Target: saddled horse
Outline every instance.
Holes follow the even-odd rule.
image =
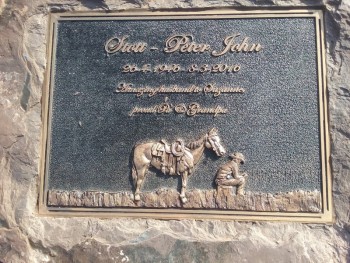
[[[203,154],[206,148],[214,151],[217,156],[223,156],[226,152],[224,148],[221,144],[217,129],[213,128],[201,138],[196,141],[188,143],[184,149],[183,160],[181,160],[187,164],[182,166],[182,169],[178,170],[178,175],[182,177],[181,191],[180,196],[182,203],[186,203],[187,201],[185,194],[188,176],[192,175],[193,168],[199,161]],[[135,202],[140,200],[140,190],[146,175],[146,174],[150,167],[153,167],[159,170],[163,170],[162,168],[163,162],[152,153],[152,149],[154,149],[155,144],[160,144],[155,142],[147,142],[145,143],[139,144],[134,147],[132,169],[132,177],[136,189],[134,198]],[[165,174],[170,174],[168,169]]]

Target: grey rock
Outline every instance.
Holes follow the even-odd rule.
[[[0,257],[3,262],[19,262],[23,263],[28,262],[29,258],[29,245],[27,240],[25,236],[17,229],[10,229],[0,228]]]
[[[56,0],[8,1],[0,0],[0,261],[7,262],[196,262],[350,262],[350,182],[349,178],[350,160],[350,2],[343,0],[320,0],[316,1],[300,0],[208,0],[181,0],[177,1],[155,0],[98,0]],[[160,9],[167,8],[174,9],[208,7],[252,7],[256,5],[262,7],[316,7],[321,5],[325,7],[329,112],[331,143],[331,155],[335,220],[333,226],[293,223],[196,221],[192,220],[171,221],[136,219],[105,219],[81,217],[46,217],[37,213],[41,123],[41,99],[46,63],[46,52],[48,13],[61,11],[118,10],[133,8]],[[107,199],[98,194],[91,206],[121,204],[126,196],[110,195]],[[202,203],[213,198],[208,194],[195,202]],[[72,195],[61,201],[69,202]]]

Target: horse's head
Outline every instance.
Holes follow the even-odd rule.
[[[218,135],[218,131],[216,128],[212,128],[207,134],[205,143],[205,147],[209,149],[213,149],[213,151],[218,155],[216,156],[221,156],[225,154],[227,152],[221,144],[220,139]]]

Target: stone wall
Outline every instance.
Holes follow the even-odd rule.
[[[175,262],[350,262],[350,182],[349,178],[350,160],[350,2],[346,0],[212,0],[181,0],[177,1],[155,0],[91,0],[87,1],[49,0],[0,0],[0,261],[7,262]],[[291,6],[289,7],[324,6],[326,13],[327,63],[330,129],[332,153],[331,158],[333,177],[334,216],[335,220],[333,225],[323,225],[291,223],[198,221],[193,220],[169,221],[136,219],[60,218],[39,216],[37,211],[39,176],[41,114],[41,98],[46,62],[46,51],[48,15],[51,11],[117,10],[134,8],[157,9],[170,8],[178,10],[185,8],[226,7],[251,7],[256,6],[263,7]]]

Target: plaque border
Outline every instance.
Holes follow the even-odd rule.
[[[332,199],[332,179],[330,165],[330,146],[328,120],[328,111],[326,75],[325,40],[324,17],[322,9],[280,9],[242,10],[223,8],[215,8],[208,10],[187,10],[178,12],[161,10],[152,11],[140,9],[124,11],[102,12],[103,11],[86,12],[49,13],[48,39],[46,48],[47,58],[47,65],[42,96],[42,117],[40,167],[39,177],[40,181],[39,188],[38,215],[43,216],[68,217],[90,217],[109,218],[120,217],[166,219],[207,219],[249,221],[289,221],[309,223],[325,223],[329,224],[334,223]],[[49,165],[49,153],[51,134],[51,123],[53,83],[55,67],[55,62],[57,27],[56,26],[59,21],[70,20],[133,20],[164,19],[172,20],[189,19],[247,18],[270,18],[279,17],[283,18],[306,17],[315,19],[315,25],[317,56],[317,64],[319,95],[320,151],[322,178],[321,186],[322,212],[318,213],[282,212],[237,211],[231,210],[178,209],[126,208],[100,208],[86,207],[82,208],[62,207],[47,207],[47,188],[48,178],[47,173]]]

